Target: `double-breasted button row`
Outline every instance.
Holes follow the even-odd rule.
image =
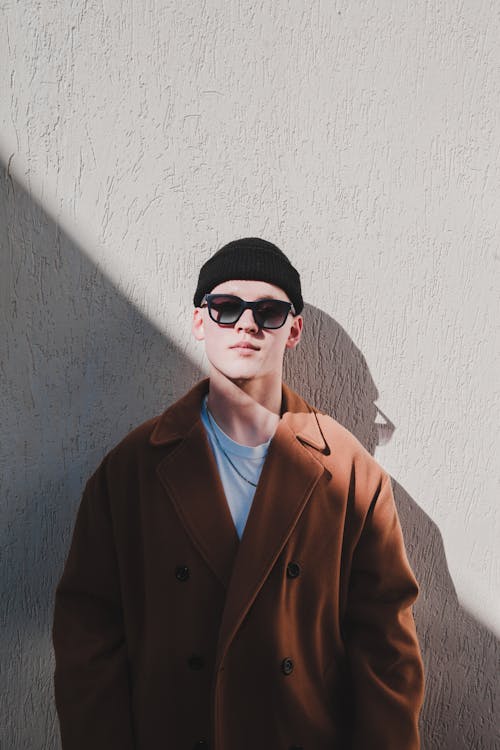
[[[286,574],[288,578],[295,578],[299,576],[301,571],[301,566],[296,562],[292,561],[287,564]],[[286,675],[290,675],[294,669],[294,665],[293,660],[289,657],[287,657],[282,660],[281,665],[281,671]],[[290,750],[296,750],[300,746],[292,746]]]
[[[188,566],[184,565],[178,565],[175,569],[175,576],[177,580],[182,582],[188,580],[190,576],[190,570]],[[301,567],[299,563],[293,561],[287,564],[286,574],[288,578],[295,578],[299,576],[301,571]]]
[[[287,564],[286,574],[288,578],[297,578],[300,574],[301,570],[300,563],[292,561]],[[289,657],[287,657],[282,660],[281,665],[281,669],[284,675],[290,675],[294,669],[294,665],[293,660]],[[291,746],[290,750],[303,750],[299,746]]]

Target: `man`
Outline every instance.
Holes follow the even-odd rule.
[[[160,416],[138,427],[106,456],[85,488],[64,573],[57,589],[54,628],[56,698],[64,750],[203,750],[332,750],[336,748],[413,750],[419,747],[417,723],[423,694],[422,664],[411,609],[418,587],[408,563],[388,475],[352,434],[331,418],[314,410],[282,382],[283,353],[299,344],[303,325],[300,277],[287,258],[272,242],[246,237],[224,246],[202,266],[194,299],[193,335],[204,343],[210,375]]]

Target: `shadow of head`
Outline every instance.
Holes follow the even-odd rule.
[[[299,347],[292,351],[287,351],[284,364],[284,379],[307,400],[321,410],[332,416],[354,434],[373,456],[377,445],[383,445],[390,440],[394,431],[394,425],[375,403],[379,395],[364,356],[344,329],[324,312],[307,303],[304,309],[304,329]]]

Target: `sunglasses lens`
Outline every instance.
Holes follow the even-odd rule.
[[[256,307],[254,312],[256,320],[261,327],[272,329],[281,327],[284,323],[289,312],[290,308],[287,302],[276,300],[262,300]]]
[[[233,324],[238,318],[241,311],[241,304],[237,298],[220,295],[221,296],[212,296],[210,303],[210,314],[214,321],[221,324]]]

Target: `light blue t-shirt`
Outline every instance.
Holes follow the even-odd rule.
[[[211,415],[211,422],[207,413],[207,395],[202,401],[201,417],[212,449],[214,454],[228,504],[239,539],[242,536],[254,496],[256,488],[241,478],[229,462],[218,444],[214,434],[215,429],[219,443],[241,473],[252,482],[257,483],[263,466],[271,439],[264,443],[255,447],[243,445],[232,440],[217,424]]]

